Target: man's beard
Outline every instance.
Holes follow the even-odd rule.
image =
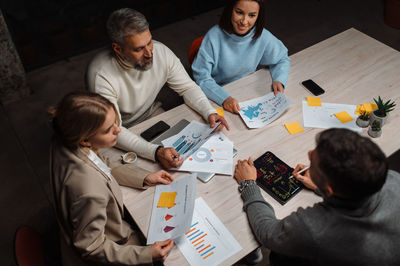
[[[153,62],[153,57],[149,58],[145,58],[137,62],[136,63],[134,66],[135,69],[142,71],[146,71],[150,69],[151,69]],[[148,62],[145,62],[145,59],[150,59],[150,61],[146,60]]]

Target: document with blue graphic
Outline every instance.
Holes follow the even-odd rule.
[[[291,101],[286,95],[279,92],[276,96],[271,92],[261,97],[255,98],[247,101],[239,102],[240,110],[239,114],[245,123],[248,128],[259,128],[263,127],[267,125],[276,119],[284,113],[286,109],[291,105]]]
[[[208,125],[193,121],[179,133],[161,142],[166,147],[174,147],[185,159],[182,165],[178,168],[172,170],[198,172],[209,172],[228,175],[232,175],[232,171],[233,143],[221,132],[211,133],[212,129]]]

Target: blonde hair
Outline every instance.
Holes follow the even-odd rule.
[[[52,118],[52,125],[56,137],[59,138],[64,145],[69,148],[75,148],[79,147],[79,142],[96,134],[99,129],[103,124],[106,118],[107,113],[111,107],[116,115],[117,123],[120,123],[118,114],[114,105],[106,98],[98,94],[85,91],[77,91],[65,95],[57,105],[49,108],[48,112]]]

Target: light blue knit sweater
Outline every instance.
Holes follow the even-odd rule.
[[[239,36],[235,34],[229,34],[216,25],[210,29],[204,38],[197,55],[192,65],[193,75],[196,82],[202,89],[208,98],[221,105],[229,95],[221,86],[246,76],[256,71],[259,65],[269,66],[273,81],[280,81],[285,87],[287,80],[290,67],[290,60],[287,54],[287,49],[280,40],[279,40],[268,31],[264,29],[259,39],[253,40],[255,27],[246,36]]]

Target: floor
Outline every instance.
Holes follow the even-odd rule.
[[[54,247],[53,241],[55,229],[55,221],[49,202],[48,169],[48,150],[51,133],[47,120],[46,109],[49,105],[54,104],[67,92],[84,89],[84,71],[88,62],[97,51],[93,51],[32,71],[27,74],[32,94],[24,99],[7,105],[1,105],[0,114],[0,144],[2,148],[0,155],[0,170],[3,182],[0,188],[1,227],[0,260],[2,265],[16,265],[13,253],[13,238],[18,225],[29,225],[42,234],[47,245]],[[351,27],[355,28],[400,51],[400,30],[384,25],[384,0],[350,0],[346,1],[326,0],[307,0],[303,1],[281,0],[267,0],[267,14],[266,27],[288,47],[289,53],[293,54]],[[217,9],[192,18],[152,30],[153,37],[170,47],[187,67],[187,54],[191,41],[204,33],[217,22],[222,10]],[[391,163],[399,172],[400,152],[390,158]],[[57,265],[55,252],[53,247],[50,257],[53,265]],[[264,259],[259,265],[266,265],[268,259]],[[240,262],[236,265],[245,265]]]

